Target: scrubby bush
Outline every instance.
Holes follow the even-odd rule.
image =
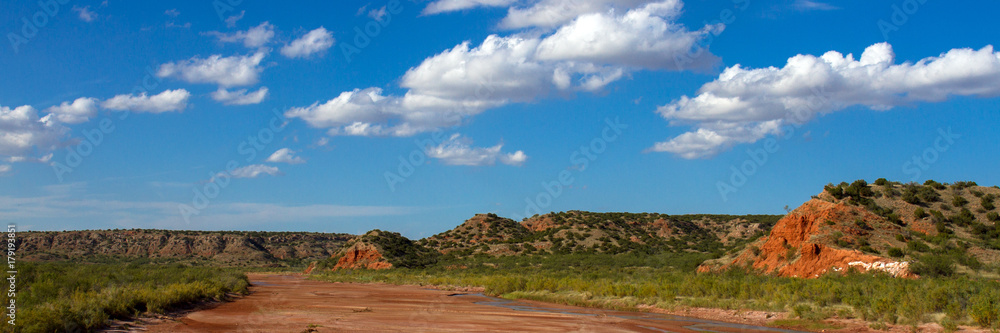
[[[970,187],[974,186],[978,186],[975,182],[971,181],[956,181],[951,187],[956,190],[961,190]]]
[[[952,276],[955,272],[954,262],[949,257],[941,255],[926,255],[920,257],[915,263],[910,266],[910,270],[914,273],[923,277],[945,277]],[[909,244],[913,244],[917,242],[912,242]]]
[[[902,250],[902,249],[894,247],[890,248],[889,247],[887,254],[891,257],[893,257],[898,258],[903,256],[904,254]]]
[[[940,200],[940,195],[934,188],[927,186],[922,186],[917,189],[917,193],[923,201],[930,203],[931,202],[935,202]]]
[[[908,242],[907,245],[907,249],[911,251],[920,252],[926,252],[930,251],[930,247],[925,243],[921,241],[917,240],[913,240],[915,241]]]
[[[21,324],[20,330],[26,332],[50,332],[63,331],[70,327],[76,327],[83,331],[92,331],[102,327],[109,319],[125,319],[145,312],[160,313],[207,299],[224,299],[228,293],[247,293],[249,284],[245,275],[237,271],[206,267],[188,267],[179,265],[107,264],[39,263],[25,262],[19,264],[19,282],[30,287],[21,290],[17,295],[19,311],[17,318]]]
[[[928,216],[928,215],[924,210],[923,208],[919,208],[919,207],[914,210],[914,218],[919,219],[921,219]]]
[[[953,197],[952,204],[956,207],[964,207],[968,202],[968,200],[961,196],[957,194],[956,193]]]
[[[963,227],[969,226],[971,223],[975,221],[975,217],[967,208],[962,208],[959,214],[954,215],[950,217],[951,221],[956,224]]]
[[[987,210],[988,211],[996,209],[993,203],[993,198],[992,194],[981,197],[980,203],[983,209]]]
[[[991,221],[995,222],[1000,221],[1000,214],[999,214],[996,212],[989,212],[986,217],[990,221]]]
[[[874,193],[868,185],[866,181],[862,179],[854,181],[851,185],[844,189],[844,194],[848,196],[857,197],[870,197],[874,195]]]
[[[993,327],[998,324],[1000,324],[1000,292],[994,290],[992,291],[987,291],[973,299],[968,311],[971,318],[979,325],[983,327]]]
[[[843,190],[840,186],[835,186],[831,184],[827,184],[824,188],[825,191],[838,200],[843,198],[844,195]]]
[[[942,190],[946,188],[946,186],[937,182],[933,180],[928,180],[923,184],[938,190]]]

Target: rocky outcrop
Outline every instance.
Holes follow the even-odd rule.
[[[388,262],[380,252],[375,245],[362,242],[358,242],[344,250],[333,269],[369,269],[376,270],[392,268],[392,264]]]
[[[852,268],[861,271],[883,271],[898,277],[914,277],[908,269],[908,263],[876,255],[863,253],[855,249],[837,248],[834,237],[852,231],[849,224],[867,225],[868,223],[875,224],[884,219],[860,207],[841,202],[837,203],[814,199],[807,202],[778,221],[766,238],[753,244],[728,263],[707,263],[699,267],[699,271],[704,271],[735,266],[749,267],[755,270],[790,277],[816,278],[830,271],[845,271]],[[898,233],[889,223],[881,223],[879,233],[882,236]],[[861,237],[872,238],[870,233],[864,233]]]
[[[334,270],[343,269],[370,269],[377,270],[398,267],[414,268],[427,266],[436,262],[439,253],[414,242],[397,233],[378,230],[372,230],[351,240],[347,243],[328,260],[332,265],[326,263],[325,267],[330,267]]]
[[[310,274],[316,269],[318,262],[316,261],[314,261],[309,264],[309,265],[303,272],[303,274]]]

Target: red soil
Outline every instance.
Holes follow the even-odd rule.
[[[750,329],[727,328],[679,317],[672,320],[652,319],[641,313],[590,309],[519,300],[519,305],[535,308],[543,308],[548,311],[521,311],[479,303],[492,300],[479,296],[466,296],[452,297],[455,292],[429,289],[425,287],[372,284],[332,283],[305,280],[299,276],[249,274],[253,284],[251,295],[210,309],[188,313],[182,317],[148,325],[144,331],[156,333],[205,332],[303,332],[310,328],[315,332],[489,332],[497,331],[540,332],[697,332],[696,328],[707,328],[718,331],[754,331]]]

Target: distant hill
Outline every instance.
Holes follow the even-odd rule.
[[[983,266],[1000,264],[1000,230],[996,227],[1000,219],[996,207],[1000,193],[1000,188],[979,186],[972,182],[957,182],[951,185],[928,181],[923,184],[905,184],[879,179],[872,185],[863,180],[826,186],[823,191],[779,221],[768,236],[755,242],[737,255],[707,262],[699,269],[704,271],[735,266],[745,266],[786,276],[815,277],[831,271],[856,270],[881,270],[897,276],[950,275],[960,272],[976,274]]]
[[[139,260],[234,266],[271,266],[302,267],[311,262],[308,272],[317,269],[374,269],[427,267],[441,263],[449,267],[461,267],[472,259],[483,261],[496,257],[603,256],[625,255],[655,266],[694,267],[708,271],[740,266],[785,276],[814,277],[833,271],[858,270],[878,270],[902,277],[949,275],[960,273],[990,275],[984,268],[1000,266],[1000,231],[997,226],[1000,188],[979,186],[972,182],[905,184],[880,179],[871,185],[864,181],[827,185],[821,193],[787,215],[670,215],[654,213],[602,213],[573,211],[544,214],[517,221],[491,214],[478,214],[450,230],[414,242],[395,232],[374,230],[362,235],[291,232],[218,232],[151,230],[108,230],[53,232],[23,232],[19,234],[19,253],[27,260],[63,260],[92,261]]]
[[[671,215],[651,213],[600,213],[576,211],[538,215],[518,222],[492,214],[478,214],[451,230],[420,240],[420,244],[435,249],[446,255],[459,258],[480,254],[492,255],[587,254],[652,253],[686,251],[721,254],[740,247],[753,238],[763,236],[781,216],[775,215]]]
[[[277,266],[301,267],[312,262],[309,269],[381,269],[397,267],[426,267],[444,258],[453,261],[474,256],[506,256],[616,254],[652,255],[666,253],[703,253],[706,258],[734,254],[748,243],[766,234],[781,215],[671,215],[652,213],[601,213],[570,211],[535,216],[518,222],[492,214],[478,214],[453,229],[421,240],[413,241],[393,232],[374,230],[362,235],[292,232],[251,232],[140,230],[105,230],[46,232],[23,232],[19,234],[20,253],[28,260],[44,261],[69,260],[88,262],[133,261],[173,262],[230,266]]]
[[[300,232],[189,231],[132,229],[134,230],[99,230],[52,232],[18,232],[18,254],[30,261],[72,260],[93,262],[149,260],[159,262],[208,263],[226,266],[274,266],[289,265],[296,266],[308,261],[328,258],[341,248],[344,243],[352,239],[354,235],[342,234]]]

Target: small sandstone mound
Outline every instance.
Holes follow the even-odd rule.
[[[392,264],[388,262],[378,250],[375,245],[362,242],[357,242],[348,248],[343,250],[341,255],[333,269],[371,269],[375,270],[392,268]]]
[[[370,269],[377,270],[397,267],[416,268],[423,267],[435,263],[439,254],[402,236],[398,233],[373,230],[350,241],[349,241],[326,262],[320,265],[334,270],[343,269]]]

